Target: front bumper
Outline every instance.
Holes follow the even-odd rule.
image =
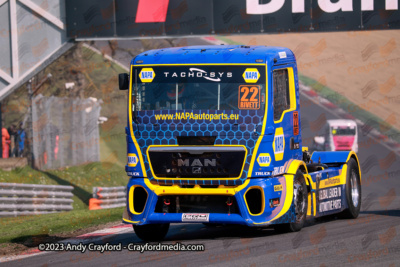
[[[295,222],[295,215],[293,201],[293,175],[285,175],[280,177],[268,178],[247,179],[243,185],[235,187],[228,187],[220,186],[217,188],[202,188],[198,185],[193,188],[182,188],[178,185],[168,186],[163,186],[151,184],[147,178],[131,178],[127,186],[127,210],[124,212],[123,223],[143,225],[148,224],[171,223],[182,223],[182,213],[169,213],[155,212],[158,199],[163,196],[174,195],[199,195],[208,196],[213,195],[234,197],[238,208],[237,213],[209,213],[208,223],[213,223],[236,224],[251,226],[267,226],[273,224]],[[260,212],[256,214],[251,213],[252,199],[247,198],[246,193],[251,189],[258,189],[263,195],[259,198],[262,200]],[[135,210],[133,191],[137,187],[141,187],[146,191],[147,195],[144,207],[139,212]],[[280,203],[275,206],[271,205],[273,198],[276,202],[278,198]]]

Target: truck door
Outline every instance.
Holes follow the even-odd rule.
[[[273,145],[275,164],[275,172],[277,171],[276,167],[284,165],[287,160],[294,158],[301,159],[301,142],[300,115],[298,101],[298,88],[296,91],[296,86],[298,86],[297,77],[297,70],[296,65],[294,63],[290,64],[276,65],[272,67],[272,99],[273,111],[274,129],[275,129]]]

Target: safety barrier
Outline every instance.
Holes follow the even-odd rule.
[[[126,205],[126,187],[122,186],[118,187],[93,187],[93,197],[89,201],[89,210],[106,209],[111,208],[122,207]]]
[[[72,196],[73,198],[72,190],[75,189],[71,186],[49,185],[26,184],[8,183],[0,183],[0,217],[13,217],[25,215],[30,215],[45,214],[65,211],[69,211],[73,209],[72,202],[73,204]]]

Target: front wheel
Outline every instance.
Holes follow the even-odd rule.
[[[278,224],[274,226],[275,230],[282,232],[296,232],[301,230],[305,222],[306,218],[308,205],[307,196],[307,187],[303,173],[299,170],[297,170],[294,180],[293,191],[294,189],[293,196],[294,200],[296,217],[296,221],[292,223],[284,224]]]
[[[354,219],[358,217],[360,211],[361,203],[361,187],[359,171],[358,165],[356,161],[352,158],[347,162],[347,167],[346,184],[345,193],[346,201],[349,207],[341,213],[339,217],[349,219]]]
[[[155,224],[141,225],[143,226],[137,225],[133,225],[133,228],[137,236],[144,241],[158,241],[163,240],[167,233],[169,229],[169,223],[167,224]]]

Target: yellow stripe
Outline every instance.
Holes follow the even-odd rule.
[[[196,186],[193,188],[181,188],[177,185],[173,186],[164,186],[153,184],[147,179],[144,179],[145,183],[147,187],[154,192],[157,196],[164,195],[186,194],[191,195],[234,195],[243,189],[249,184],[250,180],[248,178],[242,185],[235,187],[227,187],[222,185],[218,188],[201,188],[200,186]]]
[[[342,174],[338,176],[331,177],[327,179],[321,180],[320,186],[319,189],[329,188],[332,187],[340,185],[346,184],[346,178],[347,168],[347,164],[344,164],[342,170]]]
[[[296,174],[296,173],[300,166],[301,165],[305,168],[306,172],[304,175],[306,175],[308,172],[306,164],[303,161],[299,160],[290,160],[290,162],[287,167],[285,171],[289,174]]]
[[[355,157],[358,164],[359,173],[360,179],[360,184],[362,180],[361,177],[361,169],[359,163],[359,161],[357,155],[354,151],[350,151],[350,152],[346,161],[347,162],[349,161],[352,156],[354,156]]]
[[[130,223],[132,223],[136,224],[140,222],[141,221],[133,221],[123,218],[123,221]]]
[[[265,65],[266,75],[266,81],[265,85],[266,89],[265,104],[265,112],[263,121],[262,130],[260,135],[257,140],[253,153],[249,168],[248,173],[248,177],[252,177],[251,176],[253,170],[254,164],[258,150],[260,144],[265,133],[266,124],[268,111],[268,94],[269,92],[268,87],[269,89],[268,82],[268,67],[269,66]]]
[[[313,196],[313,215],[316,216],[316,195],[314,191]]]

